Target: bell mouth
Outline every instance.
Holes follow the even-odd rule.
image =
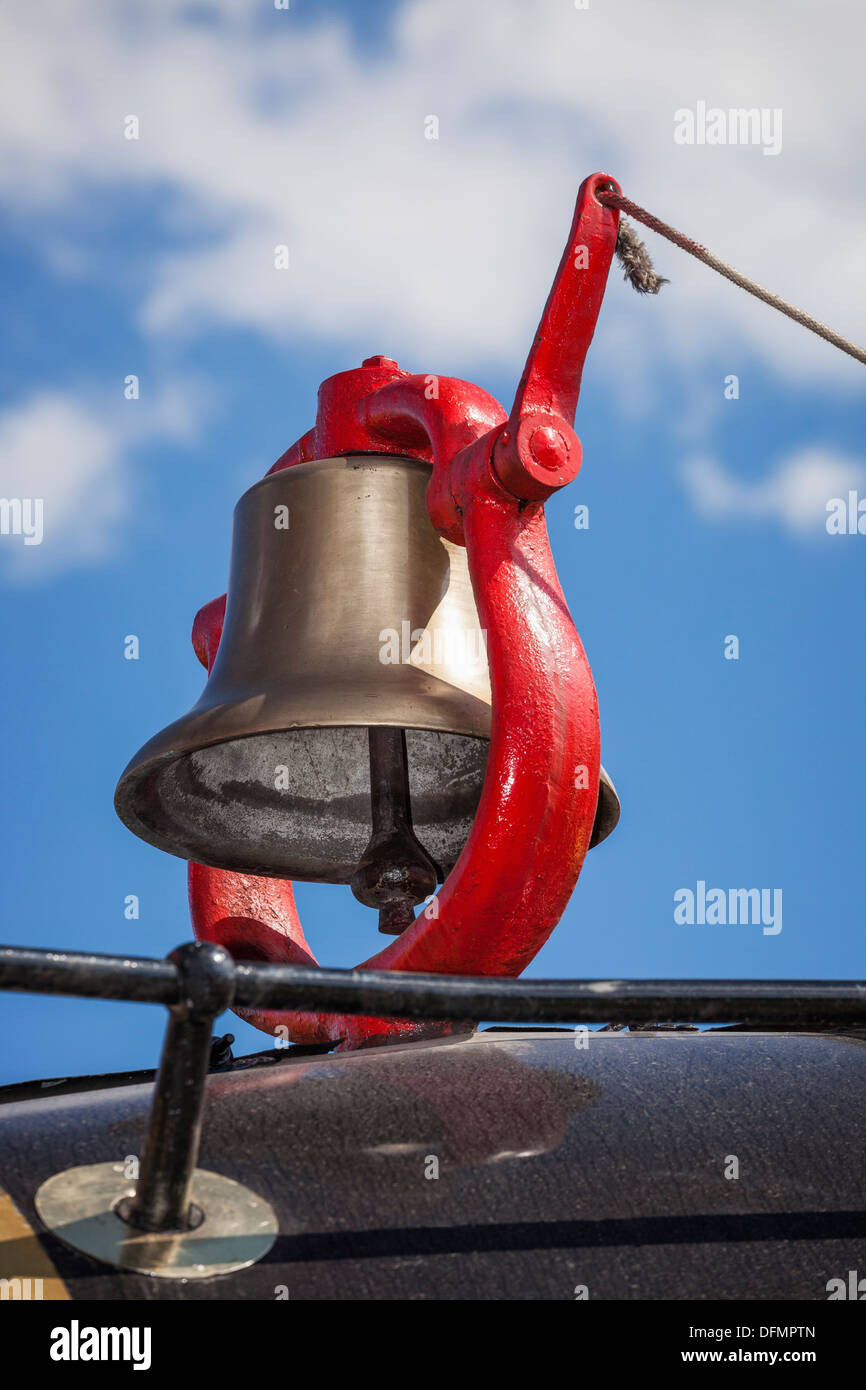
[[[264,876],[330,883],[348,883],[370,837],[370,789],[366,726],[324,726],[258,733],[139,763],[122,775],[114,802],[120,818],[141,838],[170,854],[212,867]],[[489,746],[488,739],[436,730],[405,729],[412,821],[416,835],[435,864],[440,882],[451,871],[468,837],[483,785]]]
[[[370,791],[366,726],[321,726],[260,733],[132,763],[119,782],[115,798],[118,815],[138,836],[163,851],[207,866],[260,876],[332,883],[349,883],[370,836]],[[483,785],[489,747],[488,739],[430,729],[405,729],[413,828],[443,882],[454,866],[469,835]],[[589,848],[607,838],[620,818],[620,802],[610,777],[601,768],[598,805]]]

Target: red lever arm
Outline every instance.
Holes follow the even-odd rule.
[[[598,190],[621,192],[617,183],[606,174],[595,174],[586,179],[579,190],[570,234],[523,371],[510,414],[510,423],[535,411],[558,416],[570,426],[574,421],[584,363],[596,327],[618,228],[618,213],[595,198]]]
[[[595,195],[599,188],[618,191],[618,184],[606,174],[595,174],[583,182],[579,191],[570,234],[522,374],[509,417],[508,427],[497,442],[493,463],[501,483],[524,500],[544,500],[552,490],[572,480],[579,470],[582,450],[573,426],[584,363],[596,326],[618,231],[618,213],[599,202]]]

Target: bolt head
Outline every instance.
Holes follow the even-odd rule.
[[[398,363],[394,360],[382,355],[375,355],[363,360],[362,367],[374,367],[395,370],[399,370]]]
[[[567,460],[569,451],[567,443],[560,431],[549,425],[538,426],[532,431],[528,443],[531,456],[540,467],[553,472],[562,467]]]

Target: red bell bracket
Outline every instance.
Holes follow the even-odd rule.
[[[485,630],[492,692],[491,740],[484,786],[468,841],[435,899],[393,942],[362,964],[367,967],[471,975],[519,975],[542,946],[566,907],[589,847],[598,800],[600,758],[597,704],[592,674],[556,575],[544,519],[543,500],[576,477],[582,454],[573,424],[584,360],[593,335],[617,238],[618,212],[596,200],[597,189],[619,190],[610,176],[596,173],[579,190],[571,231],[509,415],[482,389],[458,379],[407,374],[388,358],[376,357],[321,384],[316,425],[277,461],[271,472],[306,461],[364,452],[422,458],[434,464],[426,500],[433,525],[444,538],[465,546],[481,627]],[[301,929],[290,882],[190,864],[190,904],[196,936],[224,945],[237,957],[316,963]],[[347,1047],[430,1034],[431,1026],[404,1021],[258,1011],[244,1015],[259,1028],[304,1042],[335,1042]],[[197,655],[210,670],[220,641],[225,598],[209,603],[196,618],[192,637]],[[450,1032],[461,1025],[444,1023],[431,1031]]]

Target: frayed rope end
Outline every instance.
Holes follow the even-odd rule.
[[[645,245],[626,221],[620,221],[615,251],[618,259],[624,270],[624,279],[630,282],[637,292],[643,294],[657,294],[663,284],[669,283],[668,279],[657,274]]]

